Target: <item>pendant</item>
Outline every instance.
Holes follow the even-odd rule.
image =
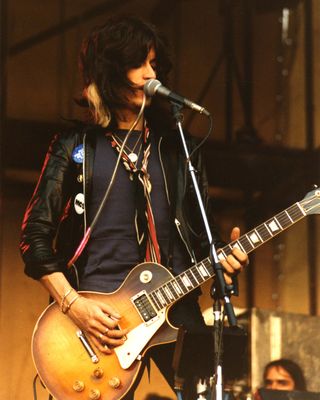
[[[135,163],[138,159],[138,158],[137,154],[132,152],[132,153],[129,154],[128,157],[132,163]]]

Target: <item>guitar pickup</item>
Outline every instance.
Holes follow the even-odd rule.
[[[147,295],[146,291],[142,291],[137,294],[131,298],[131,300],[140,315],[142,319],[145,323],[149,323],[153,321],[154,319],[158,315]]]

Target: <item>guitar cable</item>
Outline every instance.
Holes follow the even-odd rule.
[[[40,378],[38,374],[36,374],[33,380],[33,399],[36,400],[38,399],[37,394],[37,381],[38,379],[40,383],[43,388],[46,389],[45,385],[43,383]],[[53,398],[51,394],[49,394],[48,400],[53,400]]]

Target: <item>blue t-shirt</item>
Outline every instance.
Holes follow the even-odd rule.
[[[129,179],[129,173],[120,160],[118,171],[108,199],[93,230],[91,237],[87,245],[87,261],[80,278],[80,290],[111,292],[117,289],[132,268],[140,262],[140,256],[134,221],[136,209],[135,190],[133,181]],[[149,157],[148,170],[152,186],[151,197],[157,235],[162,255],[162,260],[166,259],[169,245],[168,240],[170,228],[169,208],[161,166],[156,142],[151,131],[151,153]],[[92,192],[89,202],[89,219],[92,220],[101,202],[111,178],[118,155],[103,132],[99,132],[97,139],[93,173]],[[188,265],[188,257],[187,252],[181,241],[174,239],[174,248],[173,269],[174,273],[181,273]],[[133,131],[127,144],[131,149],[136,143],[141,131]],[[124,140],[127,131],[119,130],[115,133]],[[177,234],[174,230],[175,239],[177,239]],[[138,144],[136,151],[140,148]]]

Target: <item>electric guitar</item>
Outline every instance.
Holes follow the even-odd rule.
[[[110,304],[122,315],[120,326],[130,330],[123,345],[114,348],[111,355],[105,355],[99,352],[78,327],[61,311],[56,303],[49,305],[41,315],[35,327],[32,340],[32,352],[35,365],[41,380],[56,400],[119,400],[127,393],[134,383],[141,366],[141,358],[150,347],[175,341],[177,336],[177,328],[173,327],[166,318],[170,306],[214,276],[214,271],[208,257],[175,277],[164,267],[155,263],[142,263],[133,268],[119,289],[113,293],[105,294],[93,292],[80,292],[83,296]],[[218,259],[224,259],[237,247],[248,253],[310,214],[320,213],[320,189],[315,189],[307,194],[303,200],[294,204],[224,247],[218,251]]]

